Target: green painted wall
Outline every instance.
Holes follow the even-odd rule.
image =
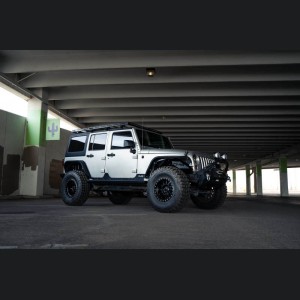
[[[46,122],[47,124],[47,112],[41,110],[35,109],[34,110],[30,110],[29,109],[27,118],[26,137],[26,145],[29,146],[37,145],[38,146],[45,146]]]
[[[281,173],[287,173],[287,158],[285,157],[281,157],[279,160],[279,168]]]
[[[236,180],[236,170],[233,170],[232,173],[233,180]]]
[[[256,172],[257,176],[261,177],[262,175],[262,167],[260,163],[256,163]]]

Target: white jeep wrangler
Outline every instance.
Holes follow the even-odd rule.
[[[227,195],[226,181],[230,178],[227,176],[228,164],[226,154],[215,153],[212,157],[191,151],[174,149],[169,139],[156,130],[144,127],[134,123],[116,123],[73,131],[66,151],[60,192],[63,200],[67,205],[82,205],[87,199],[91,190],[100,194],[106,193],[113,204],[127,204],[133,196],[146,195],[154,209],[161,212],[176,212],[182,209],[190,197],[197,207],[209,209],[215,208],[223,204]]]

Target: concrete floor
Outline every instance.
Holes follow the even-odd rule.
[[[251,200],[245,197],[234,197],[230,196],[221,208],[210,211],[198,209],[190,202],[186,208],[179,213],[171,214],[163,214],[153,210],[146,198],[135,198],[126,206],[115,206],[106,198],[90,198],[83,207],[68,207],[59,198],[47,199],[40,199],[0,200],[0,249],[29,248],[39,249],[44,248],[64,249],[68,248],[77,249],[91,248],[104,249],[271,249],[300,249],[300,206],[296,199],[291,203],[286,203],[284,199],[279,201],[271,197],[261,199]]]

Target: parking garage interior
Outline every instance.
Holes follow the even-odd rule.
[[[116,243],[118,233],[113,230],[109,231],[111,238],[93,244],[92,239],[75,240],[68,243],[55,240],[55,236],[23,239],[19,244],[15,241],[9,246],[7,236],[1,232],[0,247],[62,247],[177,248],[286,248],[300,248],[299,198],[300,194],[300,51],[248,51],[144,50],[0,50],[0,88],[20,98],[27,105],[22,110],[23,116],[0,108],[0,205],[4,217],[2,225],[6,228],[12,222],[21,225],[34,211],[34,207],[41,209],[40,219],[45,215],[54,216],[59,202],[60,173],[68,139],[73,128],[83,128],[117,122],[134,122],[160,131],[170,138],[175,148],[194,150],[210,154],[217,152],[228,154],[229,164],[228,201],[219,212],[195,212],[190,204],[186,211],[196,223],[217,217],[217,227],[226,237],[226,241],[220,242],[218,232],[213,232],[214,242],[205,233],[201,241],[196,232],[187,239],[182,237],[183,232],[169,229],[172,223],[169,217],[159,217],[158,222],[170,234],[171,240],[161,244],[154,241],[159,232],[151,232],[151,220],[145,199],[135,200],[129,211],[118,208],[115,213],[127,216],[129,237],[126,241],[124,236]],[[265,218],[271,223],[256,225],[268,230],[269,238],[257,227],[249,240],[242,238],[240,244],[224,231],[221,218],[230,217],[236,208],[245,219],[253,217],[254,222],[263,217],[262,211],[266,212]],[[98,200],[91,194],[92,201],[85,212],[71,211],[75,218],[90,213],[95,217],[103,211],[108,215],[115,214],[105,198]],[[65,128],[61,127],[59,140],[45,140],[46,121],[51,116],[71,125]],[[136,215],[142,228],[143,215],[147,221],[146,227],[153,243],[142,241],[131,235],[135,230],[129,215]],[[291,218],[286,237],[276,242],[278,232],[282,238],[285,234],[284,227],[279,229],[272,218],[282,218],[283,225]],[[239,223],[227,225],[239,236],[252,228],[249,222],[240,231],[236,231]],[[68,217],[66,210],[57,212],[63,217]],[[176,224],[189,222],[178,217]],[[16,227],[16,236],[22,235]],[[123,227],[119,219],[116,226]],[[51,211],[44,211],[48,205]],[[140,237],[146,232],[138,232]],[[116,215],[109,221],[114,222]],[[5,102],[5,96],[0,101]]]

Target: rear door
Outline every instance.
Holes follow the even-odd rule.
[[[86,157],[85,161],[86,163],[92,178],[101,178],[104,176],[105,172],[106,153],[106,149],[107,133],[94,133],[96,134],[91,134],[90,137],[88,147],[86,153]]]

